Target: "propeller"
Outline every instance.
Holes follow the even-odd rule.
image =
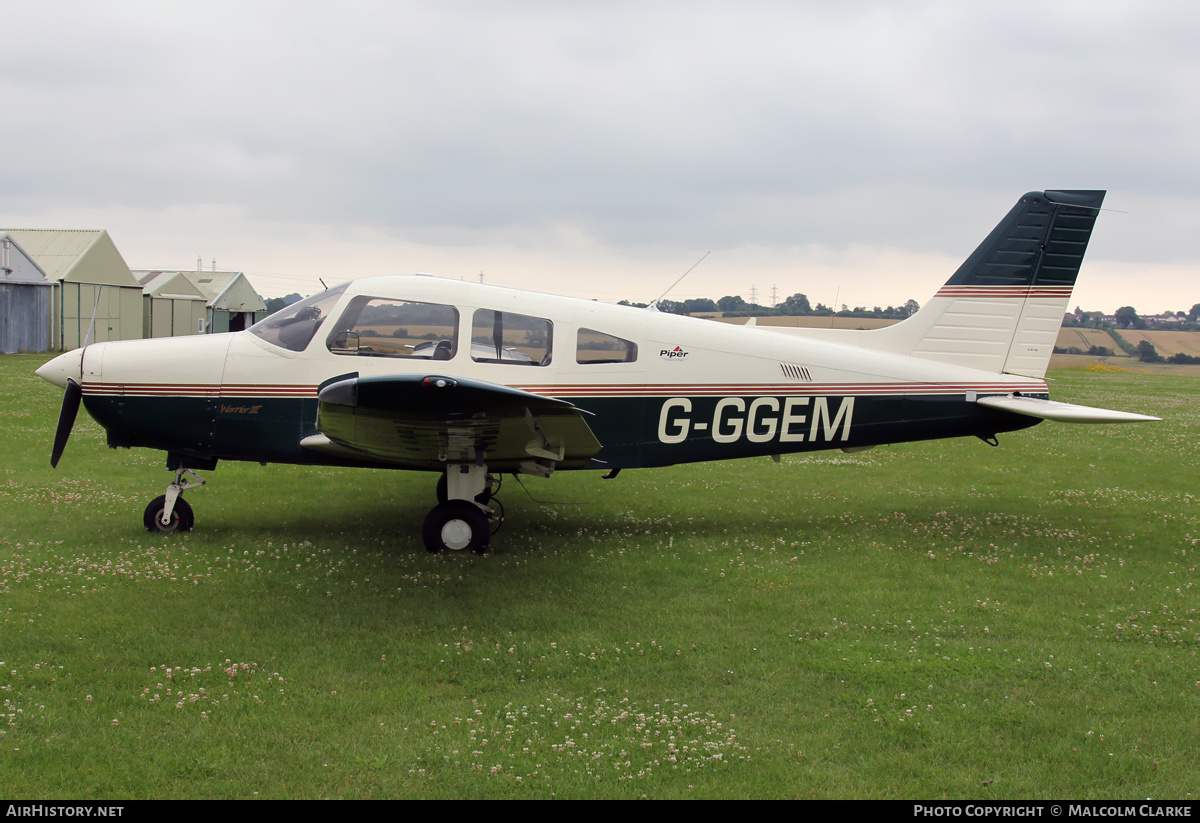
[[[73,380],[68,378],[64,395],[63,402],[55,435],[51,457],[51,467],[56,467],[61,457],[75,421],[81,401],[82,391],[80,384]]]

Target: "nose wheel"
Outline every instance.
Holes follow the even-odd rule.
[[[202,486],[207,482],[189,469],[176,469],[173,482],[168,486],[166,493],[152,500],[144,512],[144,525],[149,532],[170,533],[191,531],[194,524],[194,515],[191,507],[181,496],[184,491]],[[191,476],[191,480],[184,478],[185,474]]]
[[[194,522],[193,510],[187,502],[180,497],[175,502],[173,509],[164,522],[164,511],[166,507],[166,495],[161,495],[153,500],[146,508],[144,514],[144,525],[148,531],[160,533],[189,532],[193,528]]]

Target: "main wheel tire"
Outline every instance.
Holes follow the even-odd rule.
[[[165,526],[161,521],[161,516],[165,508],[165,495],[156,498],[146,507],[144,514],[144,525],[148,531],[162,533],[187,532],[192,530],[194,523],[194,516],[192,508],[182,497],[177,498],[171,517],[171,522]]]
[[[470,551],[477,554],[486,553],[490,540],[490,531],[486,515],[475,505],[465,500],[450,500],[435,507],[425,519],[422,530],[422,537],[428,551],[435,554],[444,551]]]

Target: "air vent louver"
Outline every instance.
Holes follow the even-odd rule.
[[[808,382],[812,380],[810,372],[806,367],[792,364],[783,363],[779,364],[786,379]]]

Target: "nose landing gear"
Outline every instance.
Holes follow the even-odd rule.
[[[161,495],[153,500],[146,508],[144,514],[144,525],[148,531],[162,533],[186,532],[191,530],[194,524],[194,517],[193,512],[189,504],[181,498],[177,499],[171,512],[166,514],[166,495]],[[166,516],[166,523],[162,521]]]
[[[189,469],[181,468],[174,471],[174,480],[168,487],[165,494],[154,499],[147,507],[144,513],[144,525],[148,531],[162,533],[186,532],[192,530],[194,523],[194,515],[191,507],[181,496],[182,492],[205,485],[206,481]],[[184,479],[184,474],[190,475],[193,480]]]

